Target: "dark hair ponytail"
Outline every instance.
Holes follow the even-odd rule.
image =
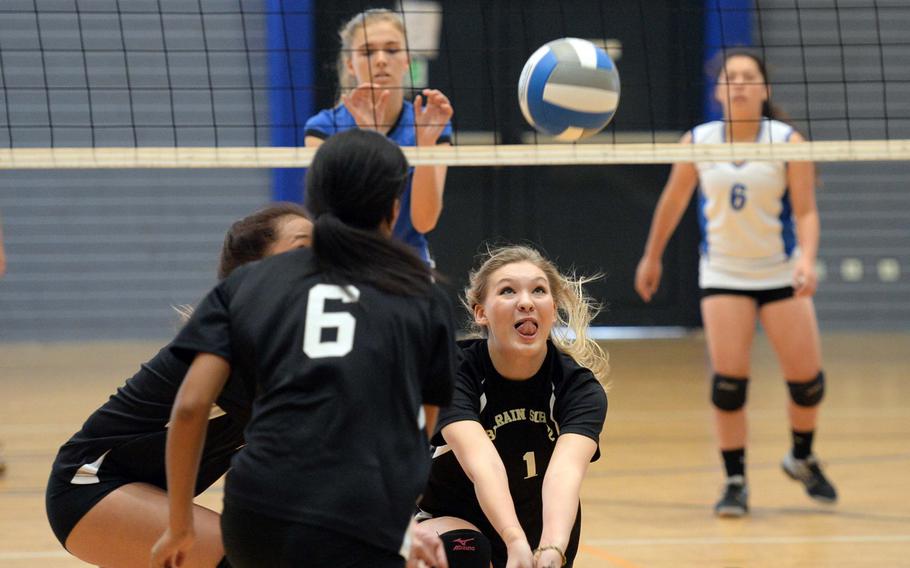
[[[390,293],[407,296],[426,292],[431,284],[432,272],[410,247],[382,235],[377,231],[382,222],[391,222],[394,216],[396,199],[400,198],[408,181],[408,163],[400,148],[383,136],[371,131],[353,129],[328,138],[318,149],[306,174],[306,204],[314,219],[313,242],[312,249],[318,266],[329,280],[341,283],[364,282]]]
[[[224,279],[237,268],[247,263],[261,259],[265,257],[270,245],[274,243],[278,234],[278,219],[289,216],[294,216],[310,219],[309,215],[303,207],[297,204],[281,202],[265,207],[233,223],[226,234],[222,248],[218,271],[218,279]]]

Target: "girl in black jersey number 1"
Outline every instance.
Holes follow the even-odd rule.
[[[167,429],[173,403],[188,366],[179,360],[168,345],[146,363],[103,405],[88,417],[82,428],[61,447],[54,461],[46,492],[47,517],[57,538],[68,551],[84,561],[110,568],[148,567],[150,547],[167,524],[167,505],[164,452]],[[218,273],[224,279],[238,267],[246,263],[308,245],[312,226],[303,208],[295,204],[276,204],[264,208],[234,223],[225,237]],[[243,429],[250,415],[251,398],[239,378],[233,377],[215,404],[209,425],[210,434],[202,453],[200,469],[193,492],[201,493],[227,471],[231,457],[244,442]],[[194,529],[198,537],[196,546],[187,553],[182,566],[211,568],[223,560],[218,514],[197,505]]]
[[[314,219],[313,246],[239,269],[208,294],[174,343],[180,355],[192,363],[175,402],[167,444],[167,474],[170,503],[170,525],[153,549],[153,566],[173,566],[193,543],[192,487],[210,408],[231,372],[250,379],[249,388],[257,393],[250,422],[245,431],[247,445],[234,457],[225,487],[222,533],[227,558],[234,568],[280,566],[402,568],[405,537],[416,501],[425,485],[429,468],[426,431],[435,421],[438,406],[450,403],[456,351],[451,312],[447,298],[433,285],[431,271],[410,248],[389,238],[407,178],[408,163],[398,146],[376,133],[357,129],[332,136],[319,148],[307,173],[307,207]],[[440,542],[436,549],[422,559],[434,565],[446,565]]]
[[[437,446],[429,481],[420,503],[420,531],[431,530],[441,535],[452,568],[516,567],[523,568],[571,565],[577,551],[581,524],[579,490],[589,463],[599,458],[598,440],[607,411],[607,398],[601,382],[608,370],[606,355],[585,333],[593,315],[592,304],[582,291],[583,280],[568,279],[534,249],[514,246],[492,251],[479,269],[471,275],[465,302],[484,338],[464,342],[452,405],[441,412],[434,442]],[[575,333],[572,341],[553,327],[558,323]]]

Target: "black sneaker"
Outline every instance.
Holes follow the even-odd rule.
[[[722,497],[716,504],[714,509],[715,513],[718,517],[729,518],[736,518],[745,516],[748,512],[748,490],[743,476],[736,475],[728,478],[726,484]]]
[[[781,466],[785,474],[794,480],[801,482],[804,486],[808,495],[812,498],[820,502],[831,504],[836,502],[837,498],[836,490],[824,475],[814,454],[803,460],[794,458],[789,452],[782,461]]]

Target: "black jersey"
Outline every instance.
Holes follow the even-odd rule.
[[[278,519],[321,526],[397,551],[429,469],[426,437],[422,427],[421,404],[445,405],[450,401],[456,354],[450,304],[435,286],[427,295],[406,297],[391,295],[363,283],[341,286],[327,282],[316,267],[311,250],[301,249],[242,267],[216,287],[199,306],[174,343],[187,360],[200,351],[227,358],[234,372],[251,379],[257,392],[251,421],[246,431],[247,446],[234,459],[225,490],[225,502]]]
[[[451,406],[441,411],[433,443],[438,446],[433,461],[428,485],[420,503],[420,508],[434,516],[451,515],[483,525],[487,524],[477,499],[473,485],[462,469],[453,452],[449,451],[441,434],[442,428],[457,421],[474,420],[482,425],[501,458],[507,472],[510,492],[520,521],[532,547],[537,546],[542,528],[542,488],[544,476],[559,435],[570,433],[586,436],[597,442],[606,416],[607,400],[605,391],[591,371],[578,365],[572,358],[559,351],[551,342],[547,343],[547,356],[539,371],[530,379],[518,381],[504,378],[493,367],[485,340],[461,341],[462,353]],[[488,535],[495,544],[498,538],[495,534]],[[592,460],[599,459],[599,446]]]
[[[92,484],[111,476],[121,480],[141,481],[166,489],[165,454],[167,427],[176,395],[188,369],[188,365],[174,355],[170,345],[163,348],[98,409],[86,420],[81,429],[60,448],[52,468],[52,474],[67,483],[78,485]],[[198,494],[227,472],[231,457],[244,442],[243,429],[250,416],[251,399],[242,380],[232,377],[219,397],[213,410],[196,486]]]

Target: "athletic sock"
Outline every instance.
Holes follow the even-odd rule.
[[[792,453],[793,457],[797,459],[803,460],[809,457],[812,453],[812,447],[814,434],[814,430],[806,432],[800,432],[793,430],[792,435],[793,444]]]
[[[745,448],[737,448],[739,449],[727,450],[722,450],[721,454],[723,459],[727,477],[740,476],[744,477],[745,471]]]

